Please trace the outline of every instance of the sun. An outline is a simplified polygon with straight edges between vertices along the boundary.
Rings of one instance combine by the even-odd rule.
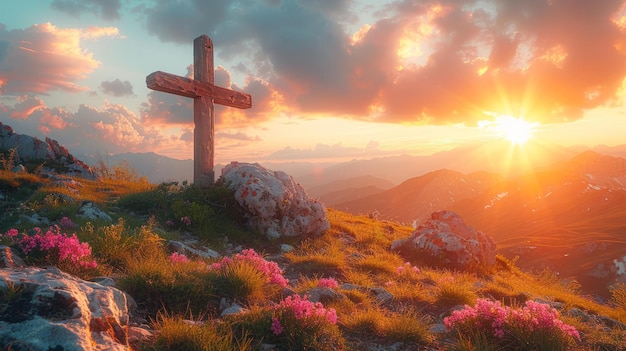
[[[501,136],[516,145],[523,145],[532,138],[534,129],[537,123],[530,122],[523,119],[510,116],[498,116],[495,120],[493,127]]]

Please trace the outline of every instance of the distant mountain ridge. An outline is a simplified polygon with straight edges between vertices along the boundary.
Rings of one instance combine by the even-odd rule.
[[[193,160],[180,160],[156,154],[152,152],[146,153],[127,153],[103,156],[101,155],[82,155],[81,158],[92,167],[99,166],[100,160],[108,167],[112,167],[121,164],[122,161],[126,161],[129,167],[132,167],[140,176],[144,176],[152,183],[158,184],[164,182],[176,181],[180,183],[193,180]]]

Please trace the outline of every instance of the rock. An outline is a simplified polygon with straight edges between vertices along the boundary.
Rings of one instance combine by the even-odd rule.
[[[301,185],[296,182],[292,177],[281,171],[273,172],[257,164],[241,163],[233,162],[222,169],[222,179],[227,186],[235,191],[236,200],[244,209],[246,218],[250,227],[258,230],[272,240],[283,236],[295,236],[304,235],[319,236],[330,227],[324,207],[320,202],[310,199]]]
[[[20,214],[18,224],[21,223],[27,222],[36,226],[47,226],[51,224],[50,220],[47,218],[41,216],[37,213],[35,213],[29,216],[25,214]]]
[[[141,343],[151,340],[154,336],[152,331],[147,328],[149,327],[144,327],[130,326],[128,329],[128,343],[130,347],[130,350],[138,350],[142,349],[141,347]]]
[[[78,279],[55,268],[24,267],[17,269],[0,269],[0,289],[14,289],[15,293],[11,300],[4,302],[5,306],[0,315],[0,349],[7,349],[13,345],[19,345],[20,349],[37,351],[58,350],[70,351],[97,350],[128,350],[128,314],[126,295],[118,289]]]
[[[447,329],[444,324],[438,323],[430,326],[429,329],[430,332],[436,334],[445,334],[447,331]]]
[[[391,249],[394,251],[407,249],[408,253],[418,253],[430,261],[428,263],[458,269],[466,269],[489,266],[495,264],[496,245],[493,239],[484,233],[467,226],[459,215],[450,211],[433,212],[431,218],[419,226],[408,239],[401,239],[392,243]]]
[[[108,222],[112,222],[112,218],[102,210],[94,203],[90,201],[83,201],[81,205],[77,211],[77,216],[90,220],[104,220]]]
[[[377,303],[380,305],[385,305],[390,304],[393,300],[394,298],[392,294],[385,289],[380,287],[375,287],[370,289],[371,292],[375,295]]]
[[[16,166],[12,169],[13,174],[14,173],[26,173],[27,171],[26,167],[24,165],[20,164]]]
[[[292,245],[286,244],[281,244],[280,248],[281,250],[281,252],[285,253],[290,252],[294,250],[294,247]]]
[[[8,246],[2,245],[0,248],[0,268],[14,268],[23,267],[27,265],[24,261],[14,249]]]
[[[195,255],[204,259],[208,258],[213,259],[219,258],[220,254],[216,251],[209,248],[204,247],[200,248],[195,248],[191,246],[184,242],[174,240],[168,241],[168,245],[171,251],[186,255],[190,253],[191,254]]]
[[[307,292],[308,300],[312,302],[320,302],[325,303],[329,301],[336,301],[348,299],[345,295],[333,289],[329,288],[318,288],[320,287],[311,289]]]
[[[246,310],[241,306],[235,303],[233,303],[228,307],[223,310],[220,315],[222,317],[229,315],[237,314],[241,313]]]
[[[50,163],[59,165],[56,170],[57,173],[62,173],[87,179],[96,180],[97,178],[95,171],[86,164],[70,154],[66,148],[62,146],[55,140],[48,138],[44,141],[27,135],[16,134],[11,127],[0,122],[0,149],[8,150],[15,149],[15,162],[20,163],[54,161]]]

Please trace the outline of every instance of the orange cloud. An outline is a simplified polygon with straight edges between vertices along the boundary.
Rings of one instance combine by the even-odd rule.
[[[48,23],[34,25],[27,29],[6,31],[5,27],[0,27],[0,43],[4,42],[9,43],[4,51],[4,59],[0,59],[0,91],[0,95],[18,95],[26,93],[45,93],[55,90],[62,90],[69,93],[73,93],[88,90],[87,87],[80,86],[76,82],[86,77],[101,64],[92,54],[81,47],[81,39],[92,39],[104,36],[119,36],[118,28],[110,27],[103,28],[91,27],[86,30],[74,28],[60,28]]]
[[[40,109],[45,108],[45,103],[40,99],[36,97],[21,96],[17,98],[17,103],[14,108],[13,112],[10,115],[11,118],[16,119],[25,119],[29,118],[31,114]]]
[[[390,123],[473,124],[485,117],[484,110],[546,122],[570,121],[582,117],[586,110],[621,102],[620,92],[626,73],[626,9],[622,1],[600,0],[502,1],[497,0],[419,1],[393,0],[381,5],[368,4],[373,21],[349,34],[339,19],[351,18],[351,7],[336,5],[330,10],[321,5],[299,3],[246,6],[240,0],[208,9],[194,7],[180,8],[173,15],[168,1],[156,1],[145,11],[149,30],[163,40],[187,43],[194,33],[207,32],[227,38],[220,46],[226,57],[251,57],[246,63],[281,99],[280,105],[291,113],[303,116],[329,115]],[[254,122],[260,115],[252,110],[228,114],[223,120]],[[169,18],[184,19],[186,26],[180,26]],[[236,36],[232,34],[232,28],[238,28]]]

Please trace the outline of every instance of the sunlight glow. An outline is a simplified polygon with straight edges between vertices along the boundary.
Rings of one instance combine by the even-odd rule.
[[[533,135],[534,128],[539,124],[535,122],[529,122],[521,118],[517,118],[506,115],[502,115],[495,118],[495,121],[480,121],[483,123],[479,123],[480,127],[495,131],[500,136],[514,144],[519,145],[525,144]]]

